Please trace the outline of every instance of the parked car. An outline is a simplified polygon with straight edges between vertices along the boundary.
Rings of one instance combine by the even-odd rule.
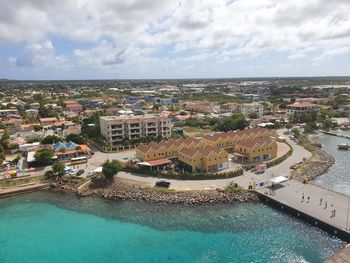
[[[170,184],[171,183],[163,180],[161,181],[157,181],[155,185],[156,187],[160,187],[169,188]]]
[[[76,174],[78,176],[82,175],[85,171],[86,170],[80,169],[79,169]]]

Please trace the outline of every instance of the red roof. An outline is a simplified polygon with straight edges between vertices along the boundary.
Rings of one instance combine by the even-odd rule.
[[[148,161],[146,162],[150,164],[150,166],[156,166],[163,165],[171,163],[172,162],[168,159],[167,158],[163,159],[160,159]]]

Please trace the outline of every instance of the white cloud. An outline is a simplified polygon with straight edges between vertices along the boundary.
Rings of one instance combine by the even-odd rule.
[[[348,46],[350,39],[350,1],[344,0],[211,0],[93,0],[11,0],[0,0],[0,43],[13,44],[23,44],[27,46],[22,57],[16,59],[16,66],[60,65],[70,59],[70,64],[82,67],[128,67],[142,62],[161,63],[163,68],[180,63],[189,63],[211,59],[218,61],[236,61],[244,57],[252,58],[271,52],[284,53],[289,61],[316,56],[315,60],[325,60],[333,56],[349,53]],[[54,38],[63,38],[70,41],[94,43],[96,47],[89,49],[77,49],[69,56],[56,56],[51,42]],[[155,59],[151,53],[169,45],[174,49],[169,51],[179,55],[178,59],[171,59],[165,54]],[[181,52],[190,53],[186,59]]]
[[[68,61],[64,56],[59,56],[55,55],[54,47],[50,41],[43,41],[43,42],[31,44],[26,47],[24,52],[22,56],[16,59],[10,58],[8,62],[13,63],[18,67],[50,67],[61,66]]]

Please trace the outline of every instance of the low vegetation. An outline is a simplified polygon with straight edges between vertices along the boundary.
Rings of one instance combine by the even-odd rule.
[[[241,169],[237,169],[237,170],[224,173],[182,173],[180,174],[170,173],[152,172],[135,168],[128,167],[123,169],[125,171],[133,173],[142,174],[143,174],[155,177],[171,179],[186,180],[199,180],[220,179],[233,178],[243,174],[243,170]]]

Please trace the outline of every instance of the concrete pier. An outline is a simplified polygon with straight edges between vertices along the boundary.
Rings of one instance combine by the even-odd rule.
[[[350,136],[348,135],[341,134],[339,133],[326,131],[322,131],[322,133],[329,135],[335,136],[343,138],[350,139]]]
[[[288,213],[326,231],[332,235],[336,236],[345,241],[350,242],[350,213],[349,209],[350,203],[350,197],[310,184],[304,184],[293,179],[275,186],[273,195],[270,187],[257,189],[256,191],[262,201]],[[332,210],[336,209],[335,216],[332,216]],[[304,200],[302,197],[304,194]]]
[[[0,198],[3,198],[18,195],[27,193],[42,190],[51,188],[50,187],[50,183],[33,183],[35,184],[31,184],[17,187],[5,189],[0,189]]]

